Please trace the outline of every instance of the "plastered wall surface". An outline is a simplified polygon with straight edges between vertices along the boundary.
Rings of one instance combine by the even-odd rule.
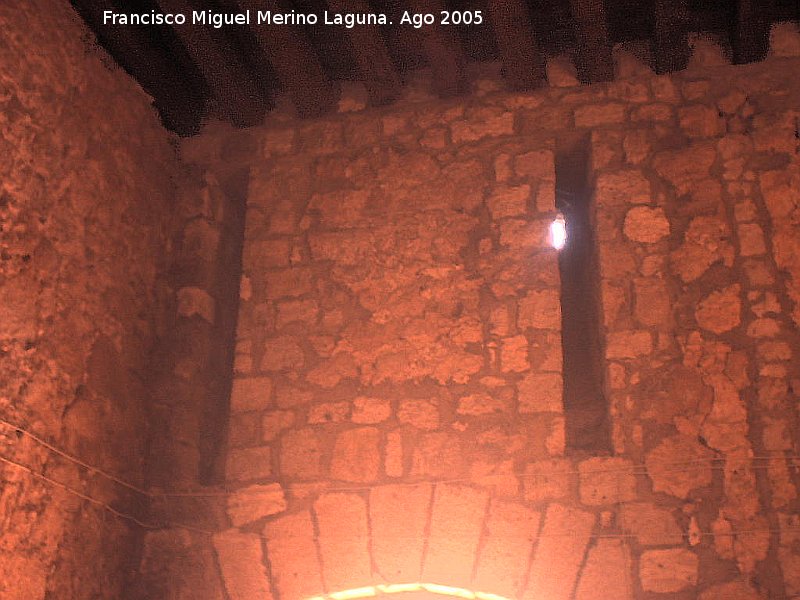
[[[119,598],[138,559],[134,541],[142,530],[105,510],[25,471],[24,467],[125,512],[142,516],[142,497],[51,452],[5,423],[19,426],[95,466],[139,486],[143,485],[148,431],[146,370],[152,345],[165,328],[168,291],[163,279],[172,231],[176,154],[146,95],[104,55],[91,48],[86,30],[67,2],[4,2],[0,7],[0,211],[0,445],[5,462],[0,466],[0,597],[5,599],[68,598]]]
[[[625,52],[617,55],[618,81],[580,88],[562,63],[549,65],[551,88],[526,95],[498,94],[495,79],[480,80],[467,100],[428,101],[411,84],[406,103],[388,109],[359,111],[357,100],[345,99],[339,116],[311,122],[275,119],[243,136],[212,130],[184,147],[185,154],[206,165],[225,164],[232,148],[258,146],[251,165],[235,369],[228,434],[226,530],[212,537],[225,588],[231,597],[304,598],[366,585],[429,582],[523,598],[798,598],[795,376],[797,235],[793,215],[798,203],[797,85],[785,77],[797,64],[797,34],[788,27],[775,32],[771,58],[762,64],[731,67],[715,46],[699,41],[688,71],[658,78]],[[557,261],[545,234],[555,212],[554,148],[577,131],[589,144],[604,349],[605,392],[612,418],[613,456],[591,456],[565,448]]]

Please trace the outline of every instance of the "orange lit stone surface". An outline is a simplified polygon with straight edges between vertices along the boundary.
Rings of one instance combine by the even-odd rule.
[[[470,94],[441,101],[425,97],[410,71],[405,98],[390,106],[366,108],[356,97],[343,97],[344,112],[301,121],[275,110],[261,126],[239,131],[213,121],[175,152],[140,89],[84,47],[84,33],[65,3],[36,1],[0,11],[8,42],[0,52],[0,81],[5,82],[0,139],[6,159],[0,167],[0,412],[66,450],[153,493],[121,487],[5,426],[1,433],[5,456],[99,501],[97,505],[5,462],[1,502],[0,598],[122,598],[129,570],[136,598],[347,600],[360,597],[445,595],[473,600],[650,600],[657,597],[738,600],[800,597],[796,400],[800,311],[800,145],[797,132],[799,34],[791,23],[774,29],[770,58],[759,64],[732,66],[709,40],[697,38],[689,70],[658,77],[624,47],[615,48],[617,80],[584,87],[565,56],[548,61],[549,86],[527,93],[503,92],[498,80],[475,75]],[[582,139],[587,146],[596,252],[592,298],[601,308],[602,363],[613,453],[593,457],[568,446],[561,339],[561,274],[547,231],[562,200],[554,168],[564,139]],[[230,252],[243,240],[242,274],[232,269]],[[235,216],[244,218],[244,239],[230,237]]]

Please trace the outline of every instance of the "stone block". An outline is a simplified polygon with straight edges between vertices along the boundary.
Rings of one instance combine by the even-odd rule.
[[[783,58],[800,56],[800,31],[796,23],[788,22],[773,23],[770,35],[770,55]]]
[[[448,433],[431,433],[420,437],[415,445],[412,458],[411,475],[415,477],[425,477],[436,478],[457,476],[464,472],[465,463],[464,451],[458,437]]]
[[[398,407],[397,416],[399,422],[411,425],[419,429],[426,430],[434,430],[439,427],[440,419],[439,410],[437,404],[434,400],[417,399],[401,400]]]
[[[575,110],[574,118],[576,127],[594,128],[603,126],[623,123],[626,118],[626,108],[624,104],[618,103],[605,103],[603,104],[593,104],[580,107]]]
[[[716,108],[708,105],[692,105],[680,108],[678,114],[680,126],[683,131],[688,137],[695,138],[699,138],[716,137],[722,135],[725,131],[725,121],[723,117],[719,115]]]
[[[378,478],[380,467],[380,433],[378,429],[371,427],[365,427],[343,431],[338,435],[335,444],[330,469],[331,478],[344,481],[359,482],[367,482],[374,481]]]
[[[670,224],[662,208],[654,208],[641,206],[632,208],[627,213],[623,225],[623,231],[626,237],[633,241],[641,243],[655,243],[669,236],[670,232]]]
[[[228,451],[225,474],[228,481],[242,481],[267,478],[272,474],[271,461],[271,449],[267,446],[239,449],[233,448]]]
[[[291,479],[315,479],[321,477],[321,469],[322,449],[321,442],[316,434],[311,428],[289,431],[282,436],[280,454],[280,476]]]
[[[391,403],[388,399],[359,396],[354,399],[351,418],[352,422],[362,424],[376,424],[385,421],[391,416],[392,410]]]
[[[389,485],[372,487],[369,497],[369,507],[373,556],[377,571],[383,575],[388,582],[414,582],[419,580],[432,495],[432,485],[423,483],[416,485]],[[397,515],[404,515],[401,520]]]
[[[589,550],[586,563],[582,570],[576,593],[575,600],[595,600],[601,591],[603,600],[632,600],[634,596],[633,585],[631,574],[631,562],[630,553],[622,540],[608,539],[598,539],[593,547]]]
[[[653,349],[653,344],[651,332],[644,330],[631,330],[627,331],[612,332],[608,334],[606,344],[606,357],[609,359],[633,359],[650,354]]]
[[[514,174],[521,179],[529,179],[540,182],[555,182],[555,160],[553,151],[549,150],[537,150],[517,155],[514,159]]]
[[[485,107],[472,112],[467,119],[456,121],[451,124],[451,138],[454,144],[477,141],[489,137],[496,137],[510,135],[514,133],[514,113],[500,110],[493,107]]]
[[[512,459],[502,460],[491,458],[477,458],[471,462],[469,469],[469,481],[487,490],[495,497],[515,497],[519,495],[520,482],[515,472],[514,462]]]
[[[678,525],[676,519],[668,509],[659,507],[651,503],[638,502],[623,504],[619,510],[619,526],[627,533],[635,536],[640,546],[680,545],[683,541],[683,531]]]
[[[531,567],[526,591],[522,596],[522,600],[569,600],[572,596],[579,570],[584,558],[585,554],[595,522],[594,514],[557,504],[550,504],[547,509],[544,524]]]
[[[476,590],[489,590],[493,593],[514,599],[519,596],[527,572],[530,554],[538,532],[541,515],[517,503],[493,499],[491,501],[473,586]]]
[[[714,453],[691,437],[679,435],[665,439],[646,455],[645,462],[648,474],[652,481],[654,491],[666,493],[679,498],[686,498],[690,491],[710,485],[712,478],[712,465],[711,461],[714,457]],[[682,465],[691,465],[691,468],[676,469],[675,464]]]
[[[711,144],[695,144],[695,145],[677,150],[662,151],[655,156],[653,164],[659,175],[671,183],[680,194],[688,193],[696,182],[709,178],[711,169],[717,158],[716,148]]]
[[[580,85],[577,75],[577,71],[574,63],[567,54],[549,58],[546,62],[546,67],[547,79],[550,86],[558,88],[575,87]]]
[[[656,326],[668,323],[671,315],[670,296],[669,291],[664,280],[655,278],[639,278],[634,281],[634,315],[638,321],[644,325]]]
[[[517,373],[527,371],[530,367],[528,352],[528,341],[524,334],[512,337],[502,339],[500,349],[500,359],[501,369],[504,373],[517,372]]]
[[[298,513],[283,516],[266,524],[263,532],[266,539],[267,552],[275,589],[279,598],[287,598],[298,599],[315,597],[324,593],[321,571],[316,545],[314,541],[314,529],[309,511],[302,511]]]
[[[527,215],[528,209],[528,203],[531,196],[531,189],[530,185],[525,184],[518,186],[501,186],[495,189],[489,196],[487,200],[487,204],[490,212],[493,219],[499,219],[507,217],[514,217]]]
[[[315,325],[319,311],[317,302],[308,298],[303,300],[288,300],[277,303],[277,310],[276,327],[280,329],[293,322],[299,322],[308,325]]]
[[[280,383],[276,386],[275,393],[275,400],[278,407],[283,409],[292,408],[310,403],[313,399],[313,394],[310,390],[284,383]]]
[[[339,384],[343,379],[352,379],[358,377],[358,370],[353,356],[348,353],[340,352],[327,359],[322,360],[318,365],[309,371],[306,377],[307,381],[324,388],[332,388]]]
[[[595,191],[596,202],[599,207],[611,207],[624,206],[630,204],[647,204],[651,202],[652,196],[651,184],[641,171],[632,169],[608,173],[602,173],[598,176]]]
[[[238,413],[264,410],[268,408],[272,405],[272,392],[273,388],[272,381],[269,377],[253,377],[251,378],[234,378],[232,385],[230,404],[232,413]]]
[[[696,585],[698,578],[698,556],[688,549],[676,548],[677,549],[653,550],[646,551],[640,556],[639,575],[642,588],[645,592],[667,593],[674,593]]]
[[[518,411],[523,414],[546,412],[563,413],[563,382],[561,373],[536,373],[528,373],[518,385]]]
[[[385,457],[384,469],[387,476],[394,478],[402,477],[404,470],[404,453],[402,433],[395,431],[386,434]]]
[[[258,534],[242,533],[235,529],[231,529],[213,535],[213,544],[218,558],[223,581],[230,600],[250,600],[254,598],[269,600],[273,598],[267,573],[263,560],[261,538]]]
[[[265,283],[265,300],[275,300],[286,297],[295,297],[310,293],[314,290],[315,273],[310,267],[295,267],[268,272],[262,275]]]
[[[305,362],[305,355],[303,349],[296,338],[288,336],[280,336],[266,340],[264,344],[264,348],[260,364],[261,370],[268,371],[288,371],[302,368]]]
[[[486,492],[463,486],[447,484],[440,484],[435,487],[431,515],[430,530],[422,576],[423,580],[452,586],[469,587],[485,516],[488,497]]]
[[[763,600],[763,596],[756,591],[748,582],[742,581],[734,581],[726,583],[714,585],[701,592],[698,600]]]
[[[357,494],[329,493],[321,496],[314,504],[319,533],[319,545],[323,568],[323,579],[330,590],[342,590],[364,586],[372,583],[372,573],[369,549],[369,534],[366,501]]]
[[[289,266],[290,262],[291,240],[287,238],[261,241],[248,241],[245,245],[243,253],[243,263],[242,267],[244,272],[250,274],[260,273],[269,269]]]
[[[531,291],[519,301],[518,316],[518,326],[522,329],[528,328],[545,329],[560,331],[561,327],[561,303],[559,289],[548,289],[537,291]]]
[[[741,256],[758,256],[763,255],[766,251],[766,246],[763,231],[759,225],[754,223],[743,223],[738,226],[738,233]]]
[[[342,402],[330,402],[313,405],[309,408],[307,420],[309,424],[338,423],[348,420],[350,410],[350,406],[349,402],[344,401]]]
[[[264,485],[257,484],[237,490],[227,498],[227,512],[231,522],[234,527],[242,526],[265,517],[277,514],[284,511],[287,506],[283,490],[280,484],[275,483]]]
[[[457,414],[465,416],[478,416],[503,413],[508,411],[508,403],[500,397],[481,393],[476,393],[461,397],[458,401],[456,410]]]
[[[718,291],[713,292],[701,300],[695,312],[695,317],[699,326],[704,329],[717,334],[725,333],[738,326],[741,321],[741,285],[735,284]]]
[[[636,481],[633,464],[630,460],[619,458],[595,457],[581,462],[578,466],[580,499],[583,504],[597,506],[627,502],[636,499]]]
[[[275,440],[283,430],[290,428],[294,423],[294,413],[290,411],[272,411],[264,414],[261,421],[261,429],[263,441],[268,442]]]
[[[526,464],[523,482],[525,499],[529,502],[537,502],[561,499],[571,495],[571,491],[574,467],[570,461],[565,459],[547,459]]]

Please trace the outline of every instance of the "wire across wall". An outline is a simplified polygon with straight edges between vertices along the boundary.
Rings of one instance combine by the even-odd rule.
[[[225,498],[235,495],[238,491],[225,489],[203,490],[149,490],[134,484],[99,467],[95,466],[60,448],[22,427],[0,417],[0,426],[17,434],[29,438],[52,454],[60,457],[91,474],[95,474],[150,501],[171,498]],[[800,469],[800,456],[783,453],[770,456],[758,456],[735,458],[713,457],[688,461],[665,461],[650,465],[650,470],[663,474],[692,473],[699,469],[705,469],[722,471],[745,467],[753,471],[771,468],[774,462],[785,462],[788,468]],[[36,479],[55,487],[113,515],[147,530],[178,528],[198,533],[213,535],[216,531],[178,522],[149,523],[134,515],[115,508],[107,502],[94,497],[12,458],[0,455],[0,462],[24,472]],[[649,471],[645,464],[630,464],[617,467],[582,469],[560,469],[525,472],[525,478],[535,484],[540,478],[544,483],[557,477],[606,475],[610,474],[647,475]],[[322,492],[363,492],[382,487],[417,487],[421,485],[456,484],[472,484],[479,483],[476,478],[461,477],[407,482],[378,483],[370,485],[328,485],[319,481]],[[790,528],[758,528],[697,533],[702,537],[734,537],[750,535],[778,535],[793,532],[800,533],[799,526]],[[638,534],[609,532],[591,534],[590,539],[636,539]],[[570,532],[549,534],[541,533],[535,537],[574,537]],[[670,538],[684,537],[673,534]],[[401,536],[397,539],[407,539]]]

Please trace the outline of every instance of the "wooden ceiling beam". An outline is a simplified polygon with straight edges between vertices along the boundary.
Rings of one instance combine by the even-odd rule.
[[[521,0],[488,0],[488,13],[495,35],[503,66],[503,75],[510,87],[520,91],[538,88],[546,79],[545,60],[538,47],[535,33],[528,10],[527,4]]]
[[[380,31],[379,26],[357,26],[346,30],[357,66],[368,92],[370,103],[375,106],[380,106],[392,103],[399,97],[401,89],[401,82]],[[333,12],[365,13],[372,12],[369,4],[364,0],[327,0],[328,5]]]
[[[603,0],[570,0],[571,11],[574,18],[577,48],[576,57],[576,65],[580,79],[587,83],[593,83],[612,80],[614,75],[612,55],[612,48],[609,37]]]
[[[678,71],[686,68],[690,55],[688,40],[688,0],[654,0],[654,35],[652,45],[655,71],[660,74]]]
[[[407,4],[411,12],[419,14],[431,14],[436,18],[433,24],[424,26],[419,30],[427,59],[433,75],[433,88],[435,93],[441,97],[449,97],[462,94],[467,91],[466,71],[465,73],[466,58],[460,43],[452,27],[440,25],[441,12],[447,9],[442,0],[407,0]],[[403,28],[410,25],[398,25]]]
[[[73,5],[114,59],[135,78],[153,99],[165,125],[181,135],[191,135],[198,131],[204,108],[205,85],[199,72],[193,77],[182,70],[191,65],[189,61],[179,61],[159,50],[142,28],[128,26],[104,24],[103,11],[112,8],[117,9],[116,5],[104,4],[91,0],[74,0]]]
[[[771,23],[775,12],[773,0],[738,0],[736,4],[735,18],[732,25],[731,36],[734,63],[741,64],[759,61],[765,58],[769,49],[769,43]]]
[[[210,33],[206,27],[192,25],[188,18],[185,25],[173,25],[174,29],[187,49],[195,64],[203,75],[226,115],[236,126],[245,127],[259,124],[263,119],[270,102],[255,83],[254,75],[231,47],[222,43]],[[156,0],[163,12],[191,15],[193,8],[186,0]]]
[[[292,25],[270,25],[262,24],[251,27],[267,59],[272,66],[282,87],[290,96],[300,117],[309,118],[320,116],[334,109],[339,99],[339,89],[328,78],[310,42],[300,28]],[[276,0],[238,0],[241,8],[254,12],[258,11],[285,12]]]

